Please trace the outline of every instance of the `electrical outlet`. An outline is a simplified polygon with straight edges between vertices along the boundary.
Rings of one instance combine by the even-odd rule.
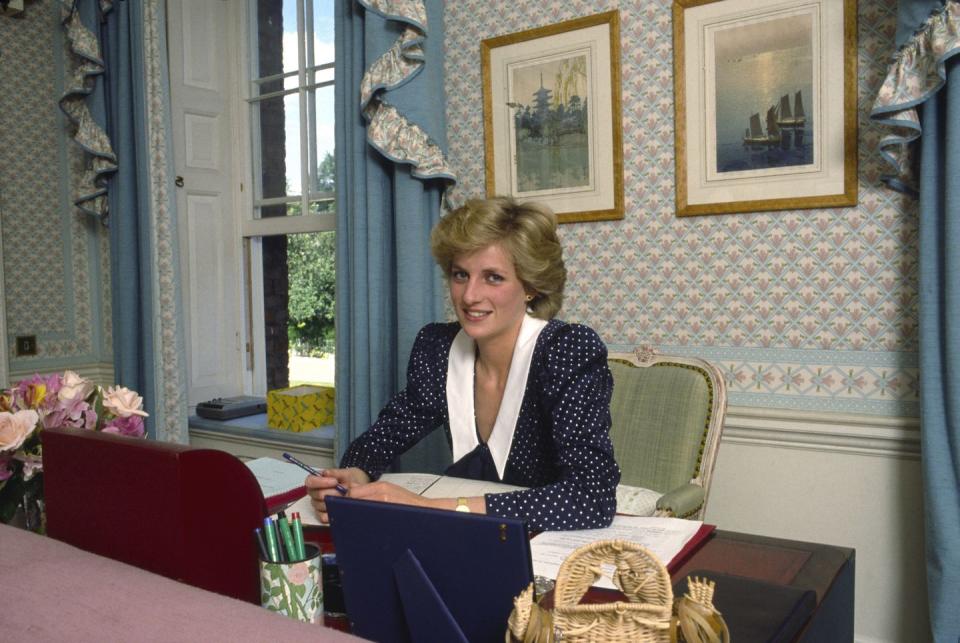
[[[26,336],[16,336],[16,356],[31,356],[37,354],[37,343],[35,335],[30,335]]]

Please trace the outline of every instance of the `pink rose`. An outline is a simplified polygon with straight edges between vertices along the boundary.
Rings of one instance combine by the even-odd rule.
[[[142,410],[142,398],[133,391],[125,387],[114,386],[107,389],[104,394],[103,405],[108,410],[114,415],[118,417],[128,417],[132,415],[137,415],[146,417],[148,414]]]
[[[0,412],[0,451],[13,451],[19,448],[35,429],[39,420],[39,415],[35,410],[27,409],[13,413],[7,412]]]
[[[95,389],[95,385],[90,380],[83,378],[75,372],[68,370],[63,373],[60,389],[57,393],[60,401],[67,401],[77,399],[85,400]]]
[[[290,583],[296,586],[303,585],[309,576],[308,563],[304,562],[292,565],[287,572],[287,578]]]

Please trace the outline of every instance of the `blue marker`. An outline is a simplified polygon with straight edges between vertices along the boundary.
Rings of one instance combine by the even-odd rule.
[[[312,475],[323,477],[323,474],[315,469],[286,452],[281,455],[288,461],[300,467]],[[348,491],[346,487],[339,483],[335,487],[338,492],[342,495],[346,495]]]

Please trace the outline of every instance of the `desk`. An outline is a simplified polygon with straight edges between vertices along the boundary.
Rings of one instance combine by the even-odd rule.
[[[3,615],[0,636],[6,641],[276,641],[347,642],[361,639],[316,625],[297,622],[254,605],[193,587],[129,565],[93,554],[56,540],[0,524],[0,603]]]
[[[853,641],[854,625],[854,587],[855,553],[853,549],[813,543],[771,538],[719,530],[671,576],[675,584],[694,571],[715,572],[813,591],[817,594],[814,610],[795,641],[803,643],[849,643]],[[333,550],[329,529],[315,527],[307,529],[307,538],[328,553]],[[583,602],[606,602],[617,599],[610,590],[590,590]],[[348,625],[345,619],[329,619],[328,626],[346,629]],[[754,643],[734,637],[734,643]],[[552,597],[548,594],[545,606],[549,606]],[[733,630],[737,623],[729,623]]]
[[[672,578],[675,583],[693,571],[703,570],[739,576],[781,585],[814,590],[816,594],[816,604],[812,615],[796,640],[813,643],[852,642],[854,630],[854,586],[855,554],[854,549],[811,543],[763,537],[732,532],[717,531],[711,539],[677,570]]]

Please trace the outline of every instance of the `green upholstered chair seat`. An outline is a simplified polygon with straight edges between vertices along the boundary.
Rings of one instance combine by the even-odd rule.
[[[666,502],[688,513],[702,515],[719,439],[726,402],[722,377],[716,368],[704,361],[690,358],[647,355],[646,362],[631,355],[611,354],[609,364],[614,380],[614,390],[611,402],[612,426],[611,435],[617,460],[622,470],[621,485],[650,489],[666,495]]]

